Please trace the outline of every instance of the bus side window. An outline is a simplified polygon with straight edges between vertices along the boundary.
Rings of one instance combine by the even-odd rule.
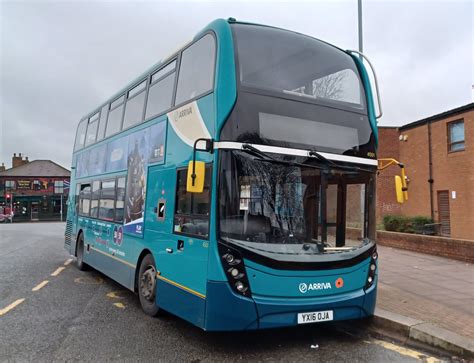
[[[172,101],[173,90],[176,72],[175,73],[176,61],[172,62],[154,74],[152,75],[151,82],[152,82],[149,90],[146,108],[146,119],[152,116],[158,115],[171,107]]]
[[[175,104],[177,105],[198,97],[213,89],[214,79],[215,57],[216,46],[214,38],[211,34],[207,34],[196,42],[183,51],[181,59],[176,96],[176,100]]]
[[[106,127],[105,136],[107,137],[114,134],[119,132],[121,129],[123,112],[124,102],[124,95],[123,95],[111,102],[108,115],[108,119]]]
[[[103,181],[102,184],[101,193],[99,203],[99,218],[105,220],[110,221],[114,221],[114,209],[116,192],[115,187],[115,179],[113,180]]]
[[[124,211],[125,189],[126,178],[124,177],[119,177],[117,180],[117,191],[116,195],[115,212],[115,216],[114,221],[116,222],[123,223]]]
[[[129,127],[142,121],[143,117],[143,113],[145,102],[147,80],[144,80],[136,86],[127,92],[127,98],[125,106],[125,111],[122,129],[130,128]]]
[[[81,186],[79,196],[79,215],[84,216],[89,216],[90,208],[91,189],[91,185],[89,184],[81,184]]]
[[[85,140],[86,136],[86,131],[88,122],[87,118],[80,122],[78,127],[77,130],[75,142],[74,151],[78,150],[84,147]]]
[[[100,181],[94,181],[92,184],[91,200],[90,215],[93,218],[98,218],[98,207],[100,192]]]
[[[97,112],[97,113],[90,117],[89,122],[87,129],[85,142],[85,146],[88,146],[94,143],[95,143],[96,139],[97,131],[99,116],[99,112]]]
[[[107,116],[109,105],[107,104],[101,108],[100,117],[97,135],[97,141],[99,141],[103,139],[105,135],[105,130],[106,126]]]
[[[204,184],[204,189],[202,193],[191,193],[186,191],[187,173],[187,169],[182,169],[177,171],[177,179],[176,202],[174,221],[174,233],[181,233],[194,236],[207,238],[209,234],[210,195],[210,182],[212,175],[210,166],[207,166]]]
[[[79,197],[81,190],[81,184],[76,184],[76,190],[74,198],[75,207],[75,211],[77,215],[79,212]]]

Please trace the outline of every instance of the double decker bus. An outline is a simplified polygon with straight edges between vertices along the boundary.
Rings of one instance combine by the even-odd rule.
[[[64,248],[76,257],[79,269],[93,267],[137,294],[145,313],[154,317],[163,309],[206,330],[238,330],[270,328],[325,321],[363,318],[373,314],[376,300],[377,258],[375,239],[375,196],[377,133],[375,109],[369,75],[362,61],[362,56],[299,33],[272,27],[231,20],[215,20],[194,37],[190,43],[160,62],[79,121],[74,148]]]

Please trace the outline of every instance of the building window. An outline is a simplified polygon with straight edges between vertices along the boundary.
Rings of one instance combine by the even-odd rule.
[[[210,193],[211,168],[206,166],[206,171],[204,185],[204,189],[202,193],[190,193],[186,191],[187,173],[187,169],[178,170],[177,175],[176,209],[174,219],[174,232],[204,238],[208,238],[209,232]]]
[[[6,180],[5,183],[5,188],[8,189],[15,189],[15,181],[13,180]]]
[[[39,180],[34,180],[33,183],[33,189],[36,190],[41,190],[41,184]]]
[[[465,149],[465,140],[464,121],[462,120],[452,122],[448,123],[448,148],[449,152],[461,151]]]
[[[63,194],[64,192],[64,181],[60,180],[55,180],[54,183],[54,193],[57,194]]]

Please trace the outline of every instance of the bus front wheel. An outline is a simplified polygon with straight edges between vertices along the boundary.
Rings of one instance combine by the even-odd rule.
[[[154,259],[151,254],[147,254],[143,259],[140,266],[138,280],[138,293],[141,305],[143,310],[147,315],[151,316],[155,316],[159,313],[159,309],[156,303],[156,277],[157,273]]]
[[[77,241],[76,258],[76,264],[77,268],[81,271],[86,271],[88,266],[84,261],[83,259],[84,255],[84,240],[83,235],[81,232],[80,234]]]

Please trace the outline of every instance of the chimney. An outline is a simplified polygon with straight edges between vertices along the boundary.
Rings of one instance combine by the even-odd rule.
[[[0,167],[0,172],[1,172],[6,170],[6,168],[3,162],[2,161],[2,165]]]
[[[16,154],[15,152],[12,158],[12,168],[14,168],[20,166],[29,162],[28,158],[24,159],[23,158],[21,153],[20,152],[18,157]]]

